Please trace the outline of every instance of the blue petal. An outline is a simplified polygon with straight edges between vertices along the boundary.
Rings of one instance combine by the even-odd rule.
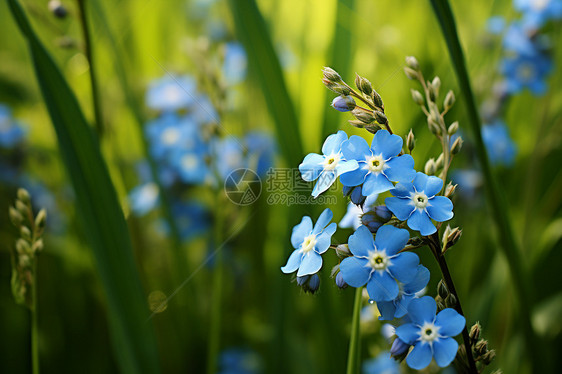
[[[452,211],[453,205],[450,199],[444,196],[436,196],[428,200],[429,203],[426,208],[430,217],[436,221],[443,222],[451,219],[454,215]]]
[[[413,369],[420,370],[426,368],[430,363],[432,359],[432,354],[430,346],[428,343],[419,342],[415,345],[413,349],[408,355],[406,359],[407,364]]]
[[[381,301],[390,301],[394,299],[398,296],[399,290],[398,285],[396,281],[388,272],[384,271],[376,271],[371,274],[371,278],[367,284],[367,290],[371,299],[378,302]]]
[[[340,271],[345,282],[349,285],[353,287],[361,287],[365,285],[369,279],[371,268],[367,266],[368,260],[351,256],[344,259],[340,264]]]
[[[429,270],[422,265],[418,265],[416,274],[414,278],[409,282],[403,286],[404,293],[409,294],[414,294],[420,291],[425,287],[426,287],[430,279],[430,274]]]
[[[322,151],[324,155],[329,155],[340,152],[341,147],[342,143],[347,139],[347,134],[343,131],[339,130],[338,133],[328,136],[323,144]]]
[[[382,154],[384,160],[386,160],[399,154],[402,149],[403,140],[400,136],[396,135],[392,135],[386,130],[379,130],[374,136],[371,147],[373,154]]]
[[[378,229],[375,241],[375,245],[377,249],[381,251],[386,250],[387,255],[393,255],[405,247],[410,237],[409,232],[404,229],[400,229],[390,225],[385,225]]]
[[[454,359],[456,355],[458,348],[458,343],[452,338],[446,338],[444,339],[438,339],[433,342],[433,354],[436,362],[439,367],[445,367],[449,365]]]
[[[430,198],[434,196],[442,190],[443,184],[443,180],[437,177],[433,176],[427,176],[425,173],[417,172],[413,182],[414,186],[418,192],[423,192]]]
[[[380,193],[388,191],[394,188],[394,185],[388,179],[384,174],[380,173],[376,174],[370,172],[367,176],[363,185],[363,192],[365,196],[376,193]]]
[[[297,273],[297,276],[301,276],[314,274],[318,272],[322,266],[322,256],[314,251],[309,251],[303,258],[301,264]]]
[[[320,215],[314,227],[313,232],[314,235],[318,235],[329,223],[333,217],[333,215],[332,211],[328,208],[326,208]]]
[[[319,194],[320,194],[325,191],[333,184],[337,177],[336,173],[333,171],[326,171],[321,173],[315,186],[312,192],[312,196],[315,198],[319,196]]]
[[[396,310],[396,306],[395,306],[393,301],[381,301],[376,303],[379,311],[381,315],[378,320],[386,320],[388,321],[394,319],[394,317]]]
[[[313,153],[306,155],[303,161],[299,166],[299,170],[301,174],[303,180],[310,182],[316,180],[319,176],[323,169],[323,163],[326,157]]]
[[[410,204],[410,199],[406,199],[397,197],[387,197],[385,200],[385,204],[390,211],[400,220],[403,221],[407,220],[415,209],[415,207]]]
[[[286,265],[283,267],[281,267],[281,271],[285,273],[291,273],[298,269],[301,264],[302,258],[302,253],[300,250],[297,250],[293,251],[288,260]]]
[[[389,168],[384,171],[389,180],[396,182],[401,182],[405,183],[410,182],[415,178],[416,172],[414,169],[414,159],[409,155],[403,155],[392,159],[387,162]]]
[[[407,283],[411,281],[415,276],[417,267],[419,263],[419,258],[416,253],[408,252],[403,252],[392,258],[392,264],[389,268],[389,270],[394,277],[399,281],[403,283]]]
[[[355,160],[351,160],[347,161],[340,161],[336,167],[335,170],[337,174],[337,176],[350,172],[359,168],[359,163]]]
[[[412,183],[400,183],[395,186],[395,188],[390,191],[393,196],[402,197],[410,197],[411,193],[415,193],[415,191],[414,187]]]
[[[361,137],[356,135],[352,135],[349,139],[342,144],[341,150],[346,160],[350,160],[354,159],[358,161],[364,161],[366,156],[371,156],[372,154],[367,142]]]
[[[435,322],[436,325],[440,326],[439,333],[440,335],[453,337],[457,335],[462,331],[465,326],[466,321],[465,318],[453,309],[447,308],[441,311],[437,316]]]
[[[411,301],[408,307],[408,311],[410,318],[412,322],[418,325],[423,325],[424,322],[433,322],[435,318],[436,308],[436,302],[432,297],[428,296],[424,296],[424,297],[417,299]]]
[[[291,241],[293,248],[298,249],[304,241],[305,237],[309,235],[312,231],[313,226],[311,218],[307,216],[304,216],[301,221],[302,222],[294,227],[292,232]]]
[[[410,345],[417,341],[420,336],[420,328],[414,324],[410,323],[407,323],[396,328],[395,333],[398,337],[400,339],[404,342]]]
[[[412,229],[420,232],[422,236],[427,236],[432,234],[436,232],[436,228],[431,221],[426,211],[421,211],[416,208],[410,217],[407,222],[408,226]]]
[[[401,318],[405,315],[407,314],[407,309],[410,302],[414,299],[414,295],[403,295],[403,296],[395,301],[396,309],[396,311],[394,317],[397,318]]]
[[[319,253],[321,254],[325,252],[330,247],[331,241],[331,237],[335,231],[337,227],[337,223],[331,223],[316,239],[317,241],[315,246],[315,250]]]
[[[360,226],[355,232],[354,234],[349,237],[348,242],[349,248],[352,254],[356,256],[361,256],[368,257],[368,252],[374,250],[375,246],[372,234],[366,226]]]
[[[357,186],[361,185],[364,181],[368,171],[359,166],[362,164],[358,164],[358,168],[352,171],[344,173],[340,176],[340,180],[343,185],[350,187]]]

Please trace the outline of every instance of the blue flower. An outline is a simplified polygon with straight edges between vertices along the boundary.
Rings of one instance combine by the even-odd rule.
[[[369,211],[374,208],[374,205],[378,197],[378,194],[373,194],[368,196],[363,203],[363,209],[351,201],[348,205],[347,212],[339,223],[339,228],[352,228],[355,230],[361,226],[361,216],[365,213]]]
[[[493,164],[505,165],[508,166],[513,164],[516,154],[516,146],[509,134],[508,128],[500,119],[490,124],[484,125],[481,131],[483,140],[487,150],[490,161]]]
[[[150,145],[151,154],[158,160],[162,160],[168,157],[172,151],[182,148],[193,148],[197,137],[198,137],[196,124],[188,117],[180,117],[172,113],[168,113],[150,122],[146,125],[145,129]]]
[[[482,187],[483,181],[482,175],[480,171],[471,169],[460,169],[452,172],[451,175],[451,180],[458,185],[457,191],[459,192],[460,196],[472,202],[473,198],[476,197],[476,190]]]
[[[494,17],[489,18],[487,22],[487,30],[492,34],[496,35],[502,33],[505,27],[505,19],[502,17],[498,16],[494,16]]]
[[[191,109],[190,115],[195,121],[198,125],[215,124],[219,122],[219,117],[217,112],[214,106],[211,101],[207,95],[201,94],[195,97],[195,102]]]
[[[534,95],[541,95],[545,93],[547,89],[547,84],[543,81],[550,72],[552,68],[552,64],[551,59],[540,53],[531,56],[519,55],[506,58],[502,61],[500,69],[505,79],[507,93],[514,94],[519,92],[524,88],[528,88]]]
[[[213,152],[215,160],[215,168],[222,180],[225,180],[234,170],[247,168],[248,164],[244,152],[245,150],[241,140],[233,136],[229,136],[215,142]]]
[[[208,153],[204,144],[201,144],[191,149],[179,149],[171,156],[171,163],[177,173],[180,180],[185,183],[192,184],[203,184],[211,182],[213,175],[207,161]]]
[[[281,268],[282,272],[287,273],[292,273],[298,269],[297,277],[314,274],[319,271],[322,265],[322,259],[321,255],[329,249],[331,242],[331,237],[336,230],[336,223],[329,224],[333,216],[332,211],[327,207],[321,214],[313,228],[312,219],[307,216],[303,217],[301,223],[294,227],[292,232],[291,243],[295,249],[290,256],[286,265]]]
[[[355,108],[356,104],[353,98],[354,97],[347,95],[349,96],[339,96],[333,99],[331,106],[335,109],[341,112],[347,112],[352,110]]]
[[[525,30],[521,24],[517,22],[513,22],[513,23],[509,25],[503,38],[503,46],[505,50],[509,51],[514,52],[519,55],[530,56],[532,57],[540,52],[537,47],[537,46],[530,37],[527,30]]]
[[[194,97],[196,93],[196,84],[194,79],[189,76],[184,76],[178,77],[168,75],[150,84],[146,96],[146,103],[149,108],[163,112],[176,111],[189,108],[194,102]]]
[[[460,333],[463,329],[466,322],[464,317],[451,308],[447,308],[443,310],[436,315],[436,302],[431,296],[425,296],[419,299],[415,299],[411,301],[408,307],[408,314],[412,322],[398,327],[396,330],[396,335],[405,342],[414,346],[413,350],[408,354],[406,361],[409,366],[414,369],[419,370],[423,369],[429,365],[433,357],[439,367],[447,367],[455,358],[458,348],[458,343],[452,338]]]
[[[399,293],[398,281],[405,283],[411,282],[415,277],[419,259],[415,253],[409,252],[398,253],[407,243],[409,239],[409,234],[407,230],[388,225],[380,228],[374,241],[372,234],[366,226],[359,227],[354,234],[350,236],[348,242],[349,248],[353,256],[343,260],[340,265],[340,270],[346,283],[353,287],[361,287],[367,284],[367,290],[371,299],[378,302],[395,300]]]
[[[11,110],[7,106],[0,104],[0,147],[7,148],[12,147],[21,141],[25,133],[24,129],[11,117]]]
[[[407,308],[411,300],[415,298],[416,294],[423,290],[427,285],[430,278],[430,274],[428,269],[421,265],[418,265],[415,277],[409,282],[405,284],[399,282],[399,292],[397,297],[391,301],[381,301],[377,303],[377,306],[381,315],[379,319],[382,320],[390,320],[403,317],[407,312]]]
[[[150,182],[136,187],[129,193],[129,200],[131,205],[131,209],[134,214],[140,216],[144,215],[156,207],[157,203],[158,205],[159,193],[158,187],[154,182]]]
[[[210,228],[211,222],[210,212],[206,206],[197,201],[189,201],[187,202],[175,202],[172,206],[172,212],[178,231],[179,235],[182,240],[188,240],[198,236],[206,232]]]
[[[246,53],[243,47],[240,43],[225,43],[225,54],[222,72],[228,85],[233,85],[238,83],[245,79],[247,68],[247,58]]]
[[[514,7],[518,10],[523,13],[523,19],[527,28],[531,29],[535,29],[539,28],[550,19],[558,19],[562,18],[562,1],[558,0],[514,0]]]
[[[244,141],[248,151],[248,156],[249,160],[248,164],[255,168],[256,173],[260,176],[265,175],[269,168],[273,166],[276,152],[276,146],[274,138],[266,133],[256,132],[251,132],[246,134]]]
[[[362,184],[362,193],[366,196],[376,193],[381,193],[392,189],[394,186],[392,182],[411,182],[415,175],[414,160],[410,155],[404,155],[396,157],[401,151],[403,142],[402,138],[397,135],[391,134],[386,130],[380,130],[374,135],[370,149],[365,140],[361,137],[353,135],[346,141],[342,145],[342,153],[347,160],[356,160],[359,166],[357,169],[342,175],[340,179],[344,186],[357,186]]]
[[[368,360],[363,363],[363,374],[399,374],[400,370],[399,363],[391,357],[390,352],[384,351],[375,358]]]
[[[344,157],[341,151],[342,143],[347,140],[347,134],[343,131],[338,131],[338,133],[328,136],[323,145],[322,149],[323,155],[312,153],[307,155],[299,166],[299,171],[301,172],[303,180],[310,182],[319,179],[312,192],[312,196],[316,198],[321,193],[327,190],[334,182],[338,176],[358,168],[358,163],[354,160],[347,161]]]
[[[447,221],[453,217],[453,204],[449,198],[442,196],[436,196],[441,190],[443,186],[443,180],[434,176],[428,176],[423,173],[419,172],[415,176],[413,183],[399,183],[391,192],[394,197],[389,197],[385,199],[385,204],[394,214],[399,220],[406,221],[409,227],[414,230],[419,231],[424,236],[431,235],[437,231],[431,219],[440,222]]]
[[[252,350],[245,348],[229,348],[222,351],[219,357],[219,374],[256,374],[261,372],[263,366],[260,357]]]

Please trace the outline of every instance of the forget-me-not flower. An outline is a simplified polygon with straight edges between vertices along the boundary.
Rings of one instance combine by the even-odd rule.
[[[481,130],[483,141],[486,147],[490,161],[493,164],[507,165],[508,166],[513,164],[516,154],[516,146],[509,134],[508,128],[503,121],[498,120],[490,124],[484,125]]]
[[[247,57],[243,46],[239,43],[232,42],[225,44],[225,53],[223,67],[223,74],[228,84],[233,85],[239,83],[245,78],[247,69]]]
[[[297,277],[314,274],[319,271],[322,266],[322,259],[321,255],[329,249],[331,242],[331,237],[335,232],[337,227],[336,223],[329,224],[333,216],[332,211],[328,208],[322,212],[314,226],[310,217],[306,216],[302,219],[301,223],[294,227],[291,238],[291,243],[295,249],[289,258],[287,264],[280,269],[285,273],[292,273],[298,269]]]
[[[190,76],[173,76],[167,75],[162,78],[151,83],[146,94],[146,103],[149,108],[164,112],[176,111],[189,108],[194,103],[194,99],[196,92],[196,81]]]
[[[18,123],[14,121],[11,115],[11,110],[7,106],[0,104],[0,147],[8,148],[13,146],[19,142],[23,138],[24,134],[24,130]]]
[[[411,301],[408,307],[408,315],[412,322],[403,325],[396,328],[396,335],[405,342],[414,346],[413,350],[409,353],[406,359],[407,364],[412,368],[418,370],[423,369],[429,365],[433,357],[439,367],[447,367],[455,358],[458,348],[458,344],[453,337],[459,334],[463,329],[466,322],[464,317],[451,308],[447,308],[443,310],[436,315],[436,302],[431,296],[425,296],[419,299],[415,299]]]
[[[363,374],[400,374],[400,370],[399,363],[391,357],[390,352],[384,351],[374,358],[366,361],[363,364]]]
[[[129,194],[129,199],[132,211],[135,215],[142,216],[150,211],[155,208],[158,203],[159,195],[159,190],[157,185],[153,181],[145,184],[138,186],[131,190]]]
[[[376,193],[381,193],[392,189],[394,186],[392,182],[411,182],[415,175],[414,160],[410,155],[404,155],[398,156],[402,149],[403,140],[399,135],[390,134],[387,130],[381,129],[374,135],[371,146],[361,137],[354,135],[342,144],[342,153],[347,160],[357,160],[359,168],[344,174],[340,178],[341,183],[346,186],[357,186],[362,184],[362,193],[366,196]]]
[[[527,88],[535,95],[541,95],[545,93],[547,89],[547,85],[544,80],[550,72],[552,68],[552,61],[542,53],[538,53],[531,56],[522,55],[518,55],[506,58],[502,62],[500,69],[505,79],[507,93],[514,94],[520,92],[523,88]]]
[[[551,19],[558,19],[562,18],[562,1],[558,0],[514,0],[514,7],[518,10],[523,13],[523,21],[526,27],[530,29],[535,29],[539,28]]]
[[[406,221],[409,227],[414,230],[419,231],[424,236],[430,235],[438,231],[430,219],[440,222],[447,221],[453,217],[453,204],[449,198],[442,196],[436,196],[441,190],[443,186],[443,180],[434,176],[428,176],[424,173],[418,172],[412,183],[399,183],[390,193],[395,197],[389,197],[385,199],[385,204],[394,214],[399,220]]]
[[[419,258],[415,253],[409,252],[398,253],[407,243],[409,239],[409,232],[386,224],[379,229],[374,240],[372,234],[366,226],[359,227],[354,234],[350,236],[348,242],[349,248],[353,256],[344,259],[340,265],[340,270],[346,283],[353,287],[363,287],[366,283],[368,293],[371,299],[378,302],[395,300],[399,293],[398,281],[405,283],[412,281],[416,274],[416,270],[419,263]]]
[[[169,156],[171,152],[181,148],[192,148],[196,145],[194,139],[198,136],[197,132],[198,130],[196,124],[187,116],[180,117],[173,113],[167,113],[160,117],[153,120],[146,125],[145,129],[150,145],[151,154],[158,160],[162,160]]]
[[[307,155],[299,166],[299,170],[301,173],[303,180],[310,182],[318,179],[311,196],[316,197],[321,193],[327,190],[334,182],[338,176],[358,168],[358,164],[356,160],[346,160],[341,150],[342,143],[347,140],[347,134],[340,130],[338,133],[328,136],[323,145],[322,150],[323,155],[312,153]]]

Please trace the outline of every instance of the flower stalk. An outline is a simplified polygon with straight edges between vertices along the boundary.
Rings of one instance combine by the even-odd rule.
[[[363,287],[358,287],[360,288],[356,288],[352,318],[351,336],[348,353],[348,357],[346,374],[356,374],[360,373],[360,314],[362,303],[362,293]]]

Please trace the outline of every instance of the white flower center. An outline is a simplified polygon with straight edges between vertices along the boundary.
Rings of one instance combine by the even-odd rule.
[[[369,254],[368,258],[370,267],[371,267],[376,270],[385,270],[390,264],[389,258],[386,254],[386,250],[380,251],[376,250],[374,251],[370,251]]]
[[[431,343],[436,340],[439,336],[438,332],[440,328],[440,326],[435,326],[434,323],[426,322],[421,326],[419,334],[420,336],[420,340],[426,342]]]
[[[143,200],[154,200],[158,197],[158,193],[159,193],[158,187],[155,183],[151,182],[147,184],[142,188],[142,193],[141,193]]]
[[[307,253],[314,249],[314,248],[316,244],[316,235],[312,234],[311,234],[305,238],[302,245],[302,249],[303,253]]]
[[[412,201],[415,207],[419,209],[425,209],[428,204],[428,197],[422,192],[418,192],[414,194],[413,193]]]
[[[373,173],[379,173],[388,168],[385,161],[382,157],[382,155],[377,155],[375,156],[369,157],[366,159],[367,165],[368,170]]]
[[[166,128],[162,133],[161,138],[162,142],[166,145],[172,145],[176,143],[179,139],[180,133],[179,135],[179,131],[175,128]]]
[[[324,170],[334,170],[337,166],[341,158],[341,153],[336,153],[338,154],[333,154],[329,156],[326,156],[326,157],[323,164]]]
[[[535,73],[533,66],[531,64],[525,63],[520,66],[517,70],[517,75],[520,80],[525,81],[531,80],[534,77]]]
[[[199,164],[199,160],[195,155],[191,154],[187,154],[182,157],[181,162],[182,167],[187,170],[191,170],[195,169],[198,165]]]
[[[550,0],[534,0],[532,1],[531,2],[531,8],[536,11],[540,11],[546,8],[547,5],[549,4]]]
[[[164,90],[164,94],[163,95],[167,100],[172,101],[176,101],[180,98],[182,91],[181,93],[181,88],[176,84],[168,84]]]

